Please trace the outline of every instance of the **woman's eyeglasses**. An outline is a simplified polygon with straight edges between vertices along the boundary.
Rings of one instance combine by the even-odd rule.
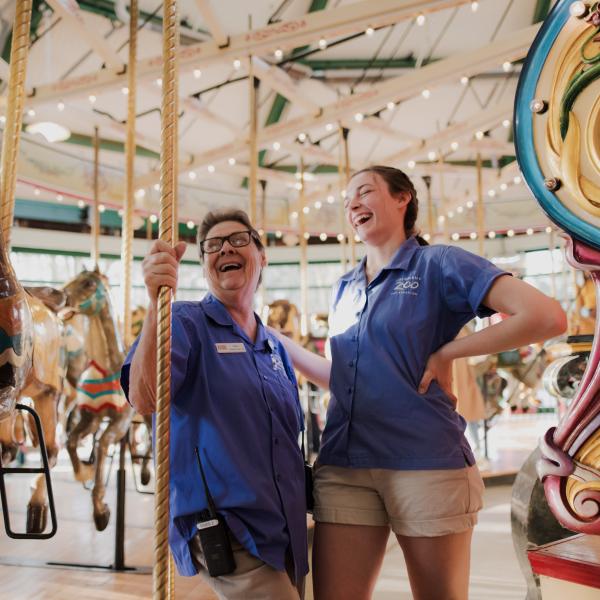
[[[249,230],[243,231],[235,232],[227,236],[215,237],[205,239],[200,242],[200,247],[203,253],[214,253],[221,250],[225,241],[228,241],[233,248],[238,248],[246,246],[249,244],[253,236],[252,232]]]

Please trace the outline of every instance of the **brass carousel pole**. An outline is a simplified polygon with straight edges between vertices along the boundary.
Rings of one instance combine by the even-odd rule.
[[[350,170],[349,147],[348,141],[349,129],[342,127],[343,154],[344,158],[344,188],[346,190],[350,179]],[[356,247],[353,230],[350,228],[349,236],[350,258],[350,267],[354,268],[356,261]],[[344,218],[344,231],[346,231],[348,226],[346,219]]]
[[[258,115],[258,92],[259,80],[254,75],[252,59],[250,55],[249,60],[249,99],[250,121],[249,144],[250,160],[249,193],[250,198],[249,207],[249,215],[251,224],[256,227],[257,209],[258,156],[257,143]]]
[[[99,269],[99,263],[100,253],[99,248],[100,226],[99,193],[99,148],[100,144],[99,131],[98,127],[94,127],[94,138],[93,142],[94,156],[93,185],[92,229],[92,260],[95,269]]]
[[[162,287],[159,292],[157,330],[157,371],[156,456],[155,529],[154,547],[155,557],[153,573],[153,600],[165,600],[172,598],[174,577],[168,544],[169,516],[169,457],[170,435],[170,403],[171,303],[172,293],[170,288]],[[161,197],[159,228],[159,238],[173,246],[173,208],[176,198],[177,170],[176,157],[178,117],[177,52],[179,41],[177,1],[173,0],[163,0],[163,77],[161,115]]]
[[[484,203],[483,190],[482,167],[482,162],[481,153],[478,151],[476,160],[477,176],[477,223],[478,245],[478,252],[480,256],[484,257],[484,239],[485,235],[484,224]]]
[[[345,197],[344,195],[346,187],[345,182],[344,166],[343,147],[342,139],[343,137],[343,129],[341,125],[339,126],[340,138],[338,159],[339,191],[339,216],[340,230],[342,237],[340,241],[341,259],[342,272],[345,273],[348,267],[347,267],[346,234],[346,221],[344,205]]]
[[[305,236],[306,229],[304,207],[306,206],[305,187],[305,181],[304,176],[305,172],[303,159],[301,157],[300,168],[300,180],[298,222],[299,226],[300,242],[300,293],[301,299],[300,303],[301,317],[300,328],[301,326],[301,336],[304,338],[308,333],[308,269],[307,246],[307,240]]]
[[[134,168],[136,147],[135,134],[136,108],[136,76],[137,42],[138,0],[131,0],[130,8],[129,54],[128,65],[128,108],[125,158],[126,162],[126,184],[122,231],[122,249],[121,256],[123,272],[123,308],[124,312],[123,323],[125,345],[128,349],[132,343],[131,322],[131,282],[132,260],[134,189],[134,180],[135,172]]]
[[[266,193],[267,181],[262,179],[259,181],[261,188],[260,230],[259,232],[263,246],[266,250],[268,240],[266,224]],[[265,303],[265,288],[264,281],[261,281],[257,295],[258,310],[259,314],[262,314]]]
[[[433,244],[435,235],[435,220],[434,216],[433,203],[431,191],[431,175],[426,175],[422,177],[422,178],[427,190],[428,232],[429,230],[430,239]]]
[[[4,130],[2,149],[2,157],[1,203],[2,231],[7,253],[10,249],[10,237],[14,214],[14,201],[16,182],[16,170],[25,94],[25,86],[32,6],[32,0],[19,0],[16,4],[16,11],[12,36],[6,120]]]

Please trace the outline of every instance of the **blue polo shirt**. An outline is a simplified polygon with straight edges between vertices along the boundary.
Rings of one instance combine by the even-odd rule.
[[[169,542],[179,573],[186,576],[196,575],[197,571],[191,559],[188,543],[195,534],[199,514],[207,504],[195,453],[198,446],[211,495],[233,534],[245,549],[279,571],[286,569],[286,552],[293,559],[296,581],[308,572],[305,493],[303,458],[297,440],[304,423],[294,373],[283,347],[256,317],[258,326],[256,341],[252,342],[232,318],[219,300],[209,293],[201,302],[174,302],[172,314],[171,376],[172,380],[170,466],[170,517]],[[128,395],[130,364],[137,345],[133,345],[122,369],[121,384]]]
[[[456,247],[446,246],[420,246],[414,237],[402,244],[389,264],[367,285],[365,273],[365,260],[339,280],[333,292],[329,331],[333,364],[330,381],[331,397],[318,463],[355,468],[422,469],[452,469],[474,464],[473,454],[464,436],[465,421],[455,410],[451,401],[435,381],[424,395],[417,392],[429,356],[443,345],[455,338],[461,328],[476,315],[483,317],[493,313],[481,303],[495,279],[505,273],[486,260]]]

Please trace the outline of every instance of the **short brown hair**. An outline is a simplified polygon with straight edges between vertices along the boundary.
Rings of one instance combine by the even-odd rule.
[[[370,172],[378,174],[386,182],[389,191],[392,196],[396,196],[402,192],[406,192],[410,194],[411,198],[406,208],[404,223],[405,236],[410,237],[416,233],[415,226],[418,214],[418,202],[416,190],[410,178],[401,170],[393,167],[378,165],[365,168],[353,173],[352,177],[362,173],[366,173]]]
[[[222,222],[231,221],[237,222],[245,226],[251,233],[252,239],[259,250],[264,250],[260,235],[252,225],[246,212],[238,209],[223,209],[223,210],[209,211],[205,216],[198,229],[197,236],[197,242],[200,259],[203,260],[203,253],[201,247],[201,242],[205,239],[207,234],[213,227]]]

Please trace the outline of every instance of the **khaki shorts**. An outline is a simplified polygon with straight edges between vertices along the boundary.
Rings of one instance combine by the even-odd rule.
[[[293,568],[291,562],[286,571],[277,571],[265,562],[249,553],[237,540],[232,537],[232,547],[236,568],[234,572],[228,575],[216,577],[211,577],[208,573],[198,534],[190,542],[190,549],[194,563],[199,569],[199,574],[215,593],[220,600],[304,600],[304,576],[297,586],[292,581]]]
[[[419,470],[359,469],[338,467],[327,465],[317,465],[314,476],[314,492],[315,504],[313,519],[318,522],[378,526],[389,525],[395,534],[413,537],[435,537],[464,531],[473,527],[477,521],[477,513],[483,506],[482,500],[484,485],[476,465],[459,469],[443,470]]]

